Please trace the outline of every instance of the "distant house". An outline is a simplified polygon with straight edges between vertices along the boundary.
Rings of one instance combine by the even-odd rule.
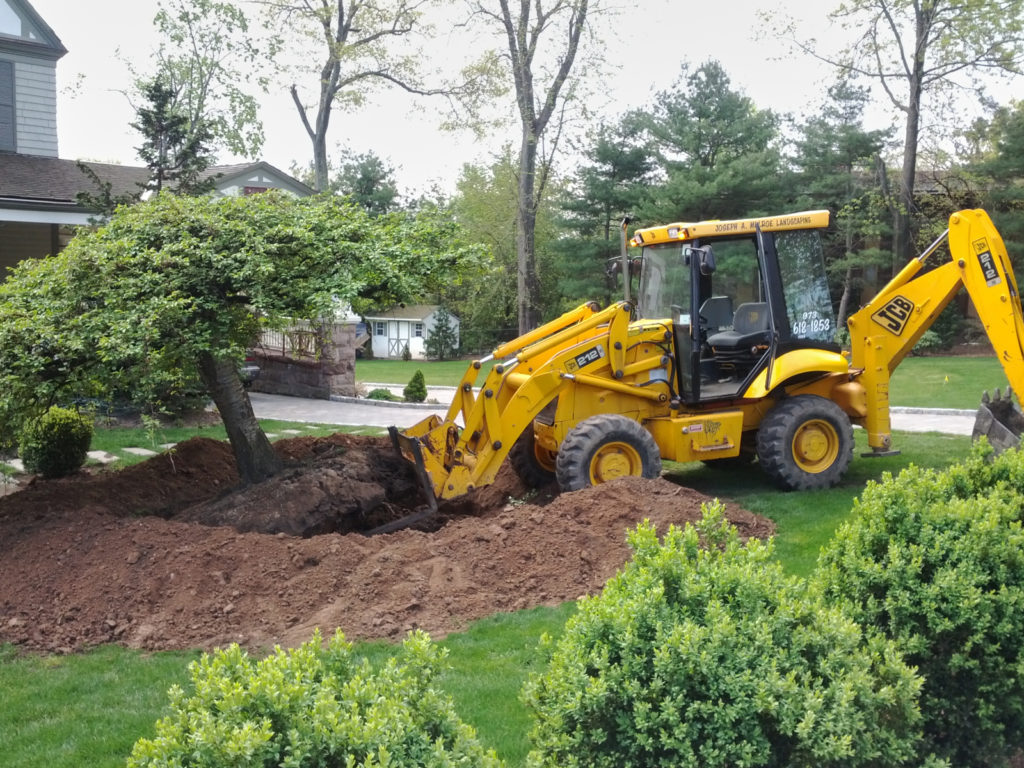
[[[438,311],[442,308],[437,305],[411,305],[380,312],[366,313],[365,318],[371,338],[372,351],[374,358],[402,358],[404,350],[408,345],[411,358],[426,359],[425,340],[438,323]],[[449,313],[448,320],[454,332],[457,346],[460,322],[458,317]]]
[[[56,64],[67,52],[60,40],[27,0],[0,0],[0,281],[9,267],[26,258],[38,258],[59,252],[74,234],[74,227],[90,224],[97,214],[77,202],[78,193],[100,194],[98,184],[78,167],[77,161],[59,158],[57,136]],[[276,188],[297,196],[309,196],[314,190],[264,161],[208,168],[204,175],[216,177],[214,193],[227,196],[251,194]],[[103,184],[110,184],[110,193],[113,197],[139,193],[149,179],[148,168],[89,162],[85,164]]]

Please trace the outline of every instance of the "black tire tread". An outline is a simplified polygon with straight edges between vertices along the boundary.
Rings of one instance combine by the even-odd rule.
[[[639,422],[619,414],[599,414],[581,421],[568,434],[560,446],[556,462],[556,474],[560,488],[564,491],[579,490],[589,485],[589,468],[591,460],[598,449],[609,442],[628,442],[636,448],[641,457],[642,477],[654,479],[661,475],[661,458],[660,451],[653,437]]]
[[[759,462],[764,472],[778,485],[786,490],[808,490],[832,487],[840,482],[852,460],[853,444],[853,430],[848,416],[832,401],[816,395],[800,395],[781,401],[766,417],[757,432],[757,452]],[[808,473],[798,467],[791,453],[792,440],[796,430],[800,425],[812,419],[828,420],[836,429],[840,442],[839,452],[833,465],[821,473]]]

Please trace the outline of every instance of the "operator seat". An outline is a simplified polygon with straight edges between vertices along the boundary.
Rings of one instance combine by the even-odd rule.
[[[761,356],[761,348],[770,344],[768,303],[760,302],[742,303],[735,311],[732,330],[724,331],[710,335],[706,341],[712,349],[715,360],[721,370],[740,375],[748,371]]]

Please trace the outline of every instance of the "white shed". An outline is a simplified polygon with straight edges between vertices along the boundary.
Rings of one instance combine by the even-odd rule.
[[[425,340],[437,325],[440,305],[411,305],[397,307],[386,311],[366,313],[365,318],[371,338],[373,357],[399,359],[403,357],[403,352],[407,344],[412,359],[426,359]],[[448,312],[448,321],[454,332],[455,345],[458,345],[460,320],[456,316]]]

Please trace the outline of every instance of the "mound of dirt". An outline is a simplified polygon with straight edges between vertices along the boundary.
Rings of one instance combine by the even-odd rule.
[[[275,443],[290,468],[269,482],[240,490],[231,452],[225,443],[196,438],[159,457],[120,471],[84,473],[57,481],[37,481],[0,501],[0,639],[40,650],[67,652],[106,642],[147,649],[206,648],[236,642],[251,648],[300,644],[319,626],[327,634],[339,626],[350,639],[395,638],[419,627],[438,637],[493,613],[554,604],[596,592],[629,558],[625,532],[646,517],[660,529],[698,519],[704,496],[663,480],[626,479],[562,496],[547,488],[532,497],[506,466],[494,484],[440,511],[427,528],[370,537],[352,531],[408,514],[422,502],[408,468],[380,438],[337,435],[327,438],[298,438]],[[744,536],[765,537],[773,532],[772,522],[731,506],[727,514]]]

